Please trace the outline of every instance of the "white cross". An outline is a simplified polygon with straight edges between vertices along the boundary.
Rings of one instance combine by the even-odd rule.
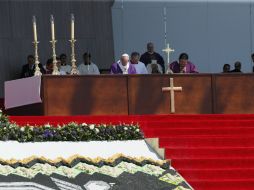
[[[177,91],[182,91],[182,87],[174,87],[174,83],[173,78],[170,78],[170,87],[162,87],[162,92],[165,92],[170,91],[170,101],[171,113],[175,113],[175,101],[174,92]]]
[[[167,64],[170,64],[170,53],[176,51],[174,49],[170,48],[169,44],[167,44],[166,48],[161,51],[165,52],[167,55]]]

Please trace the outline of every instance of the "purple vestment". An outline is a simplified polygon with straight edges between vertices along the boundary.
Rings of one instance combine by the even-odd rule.
[[[111,74],[123,74],[123,72],[118,63],[115,63],[111,65],[111,69],[109,70],[111,70]],[[136,74],[136,70],[134,65],[130,64],[129,63],[128,74]]]
[[[192,63],[188,61],[185,68],[185,73],[198,73],[198,72],[195,65]],[[173,72],[174,73],[180,73],[180,64],[176,61],[172,62],[169,66],[170,68]]]

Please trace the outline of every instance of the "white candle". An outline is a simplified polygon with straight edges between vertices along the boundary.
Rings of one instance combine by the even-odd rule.
[[[54,18],[52,14],[51,16],[51,20],[50,18],[51,24],[51,33],[52,41],[56,40],[55,39],[55,33],[54,22]]]
[[[75,18],[74,20],[74,16],[75,15],[71,14],[71,39],[74,39],[74,22]]]
[[[36,22],[36,18],[37,17],[33,16],[33,28],[34,38],[34,42],[37,42],[37,31]]]

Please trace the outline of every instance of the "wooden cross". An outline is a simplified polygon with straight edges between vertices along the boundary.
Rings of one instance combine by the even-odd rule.
[[[166,47],[166,48],[161,51],[165,52],[167,55],[167,64],[170,64],[170,56],[171,52],[174,52],[175,50],[171,48],[170,47],[168,43]]]
[[[174,92],[177,91],[182,91],[182,87],[174,87],[174,82],[173,78],[170,78],[170,87],[162,87],[162,92],[165,92],[170,91],[170,101],[171,113],[175,113],[175,101]]]

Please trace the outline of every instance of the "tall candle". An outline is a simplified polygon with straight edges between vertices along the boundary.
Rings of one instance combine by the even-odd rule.
[[[37,42],[37,29],[36,22],[36,18],[37,17],[33,16],[33,21],[32,19],[33,23],[33,28],[34,38],[34,42]]]
[[[74,23],[75,19],[73,14],[71,14],[71,39],[74,39]]]
[[[52,41],[56,40],[55,39],[55,33],[54,22],[54,18],[52,14],[50,19],[51,23],[51,33]]]

